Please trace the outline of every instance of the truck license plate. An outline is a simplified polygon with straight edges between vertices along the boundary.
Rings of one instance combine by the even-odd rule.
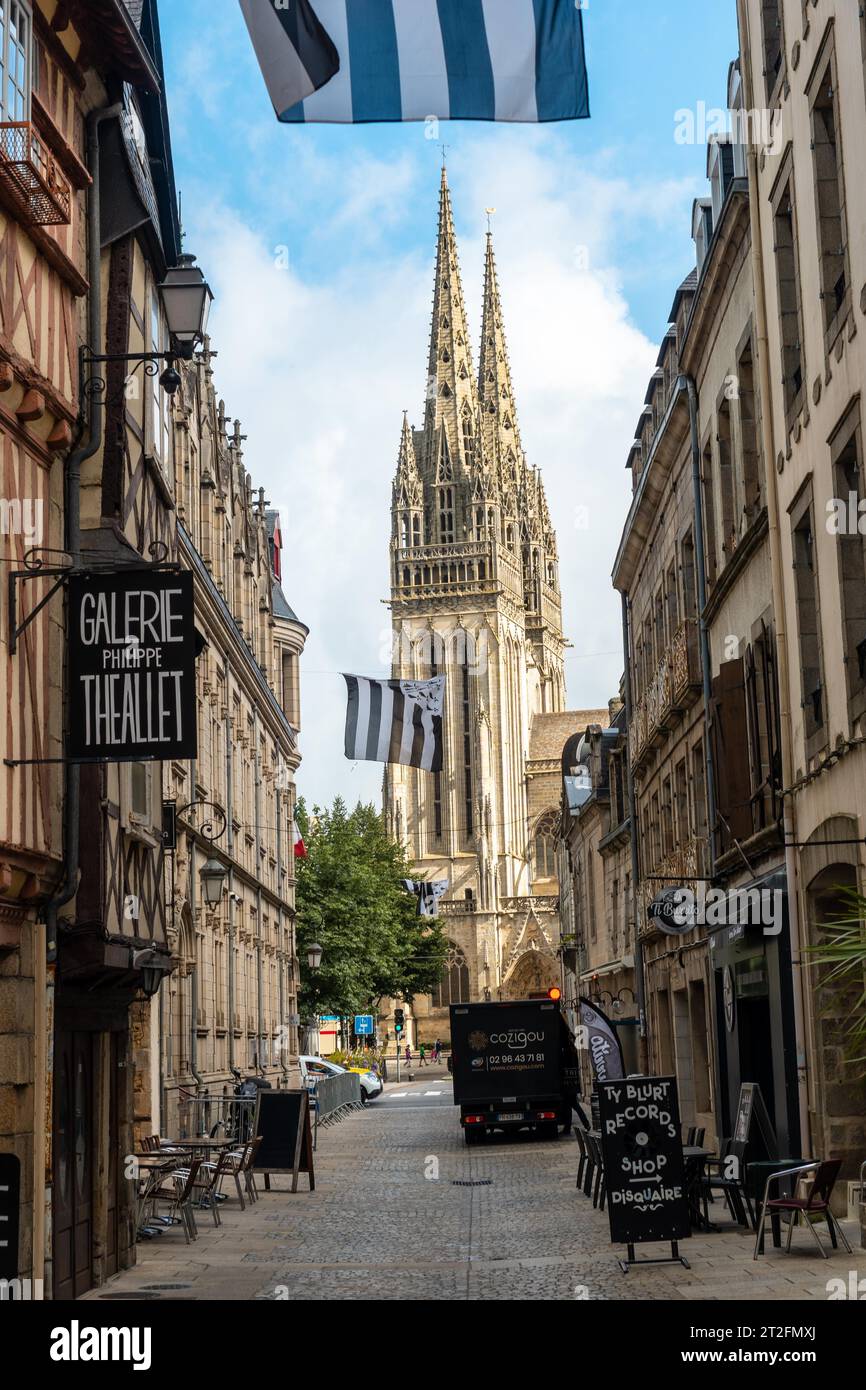
[[[516,1121],[524,1119],[523,1112],[506,1112],[498,1114],[497,1118],[499,1122],[510,1121]]]

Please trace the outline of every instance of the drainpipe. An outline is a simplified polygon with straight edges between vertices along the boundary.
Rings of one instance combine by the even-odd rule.
[[[42,1111],[45,1120],[34,1124],[34,1198],[33,1275],[38,1279],[37,1266],[42,1263],[45,1297],[52,1296],[53,1270],[52,1227],[48,1215],[52,1208],[53,1166],[53,1077],[54,1021],[58,910],[70,902],[77,892],[79,876],[80,764],[66,763],[65,772],[64,877],[56,893],[43,907],[46,927],[44,1002],[44,1089]],[[101,125],[121,115],[122,105],[118,104],[89,113],[86,125],[86,165],[92,181],[88,196],[88,346],[95,352],[100,347],[102,326],[100,180],[99,154]],[[65,464],[65,549],[72,557],[74,570],[81,567],[80,490],[82,464],[100,450],[103,438],[104,402],[98,387],[90,387],[86,432]],[[36,1201],[37,1174],[44,1172],[44,1205]],[[84,386],[83,351],[79,349],[79,394]]]
[[[747,147],[751,254],[755,300],[755,319],[761,399],[761,433],[767,483],[768,539],[771,563],[779,679],[782,778],[784,790],[793,784],[793,742],[789,675],[788,628],[781,547],[780,512],[773,432],[773,397],[769,366],[766,290],[761,237],[757,152],[751,141]],[[808,1065],[807,1030],[811,1031],[811,995],[802,962],[806,946],[804,925],[799,911],[796,812],[793,795],[783,795],[782,820],[792,954],[793,1000],[801,1154],[812,1153],[811,1112],[813,1098],[813,1077]],[[740,45],[740,64],[746,110],[753,110],[751,39],[748,13],[743,0],[736,0]]]
[[[712,692],[711,685],[709,643],[705,612],[707,598],[706,587],[700,445],[699,440],[697,390],[692,376],[680,375],[678,389],[687,389],[691,440],[694,511],[695,554],[697,577],[697,596],[702,683],[706,728],[705,751],[707,783],[709,876],[714,877],[716,860],[716,828],[717,807],[713,747],[709,729]]]
[[[193,957],[190,981],[190,1018],[189,1022],[190,1070],[198,1089],[204,1089],[205,1083],[197,1068],[198,962],[198,929],[197,876],[195,870],[196,843],[194,835],[189,835],[187,840],[189,865],[188,874],[188,889],[193,929]],[[196,759],[190,761],[190,783],[193,790],[196,785]]]
[[[632,894],[635,959],[635,976],[639,1022],[639,1070],[644,1075],[648,1073],[649,1057],[646,1000],[645,962],[638,907],[639,892],[638,828],[631,753],[632,720],[630,602],[628,594],[622,591],[621,596],[626,728],[628,732],[627,741],[627,791],[629,808]]]
[[[230,1071],[235,1067],[235,1045],[234,1024],[235,1002],[235,931],[234,872],[230,867],[228,879],[228,956],[227,967],[228,1041],[228,1061]],[[226,652],[225,665],[225,683],[227,706],[227,713],[225,733],[227,827],[227,847],[229,858],[234,860],[234,835],[232,823],[233,791],[233,723],[229,660]]]

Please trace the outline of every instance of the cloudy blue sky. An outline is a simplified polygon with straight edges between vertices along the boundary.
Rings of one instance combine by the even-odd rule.
[[[335,795],[378,800],[382,768],[346,762],[342,752],[344,686],[339,671],[387,675],[389,497],[403,408],[419,424],[425,384],[441,147],[422,126],[280,127],[273,116],[236,0],[163,0],[161,11],[175,161],[188,249],[196,252],[217,296],[212,320],[217,382],[230,414],[245,426],[247,466],[284,518],[286,595],[311,632],[303,665],[302,795],[324,804]],[[585,19],[592,119],[550,127],[442,123],[476,366],[486,206],[495,206],[495,245],[523,438],[529,461],[542,468],[559,538],[566,630],[573,644],[567,666],[570,708],[596,708],[616,692],[621,668],[619,606],[609,576],[629,497],[624,463],[675,288],[692,265],[691,200],[706,193],[705,146],[675,141],[676,112],[724,106],[728,65],[736,51],[735,0],[588,0]]]

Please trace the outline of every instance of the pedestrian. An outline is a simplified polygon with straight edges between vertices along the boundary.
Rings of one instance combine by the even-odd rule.
[[[442,1045],[441,1040],[437,1038],[434,1045],[434,1061],[438,1063],[441,1057]]]
[[[423,1066],[427,1064],[426,1059],[426,1047],[422,1042],[419,1046],[419,1066]]]
[[[407,1064],[411,1064],[412,1057],[410,1045],[407,1042],[405,1049],[405,1060]]]

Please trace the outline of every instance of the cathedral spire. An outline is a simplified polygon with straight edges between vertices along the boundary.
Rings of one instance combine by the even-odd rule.
[[[448,465],[456,475],[468,468],[474,454],[477,429],[477,401],[450,194],[446,170],[442,167],[435,286],[429,357],[425,433],[428,447],[424,467],[434,475]]]
[[[394,485],[394,506],[423,506],[423,487],[418,469],[413,436],[408,419],[408,413],[404,410],[396,475]]]
[[[522,457],[514,393],[512,384],[493,247],[492,233],[488,230],[486,247],[482,329],[478,392],[480,404],[483,445],[490,462],[498,466],[504,484],[512,483],[519,484],[522,472]]]

